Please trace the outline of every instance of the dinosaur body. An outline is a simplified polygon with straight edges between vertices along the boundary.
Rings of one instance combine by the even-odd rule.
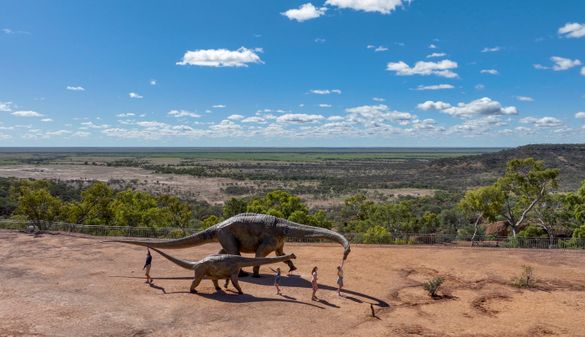
[[[216,289],[220,290],[218,280],[223,279],[229,279],[237,290],[239,294],[243,294],[238,281],[238,274],[241,268],[245,267],[256,266],[288,261],[297,257],[293,254],[275,257],[254,258],[244,257],[237,255],[224,254],[210,255],[199,261],[190,261],[177,258],[169,255],[155,248],[151,248],[172,262],[184,268],[194,271],[194,278],[190,288],[191,293],[196,293],[196,288],[203,279],[211,279]]]
[[[344,248],[344,261],[350,252],[350,246],[348,241],[343,235],[327,229],[299,224],[294,222],[269,215],[250,213],[244,213],[232,217],[205,230],[181,239],[164,241],[114,240],[114,242],[120,242],[156,248],[171,249],[176,249],[196,246],[211,242],[219,242],[222,247],[219,253],[224,254],[240,255],[240,253],[254,253],[256,257],[265,257],[274,251],[277,256],[284,256],[283,246],[286,238],[310,238],[327,239],[340,243]],[[289,259],[287,263],[291,271],[297,269]],[[259,276],[259,266],[254,266],[254,276]]]

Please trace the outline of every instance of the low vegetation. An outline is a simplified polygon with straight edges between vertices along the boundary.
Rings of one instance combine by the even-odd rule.
[[[437,294],[441,286],[444,282],[444,279],[441,277],[436,277],[432,279],[424,283],[423,282],[423,287],[431,297],[435,298],[438,296]]]
[[[301,179],[304,193],[313,188],[323,189],[329,187],[325,194],[338,196],[350,186],[353,193],[338,206],[309,207],[303,198],[289,189],[261,190],[247,187],[225,186],[234,194],[219,207],[189,196],[138,190],[139,182],[126,181],[96,182],[0,178],[0,217],[29,220],[40,226],[44,223],[57,221],[78,224],[160,228],[172,226],[183,234],[188,229],[199,229],[211,226],[238,213],[249,212],[266,213],[304,224],[328,228],[352,235],[353,242],[406,244],[422,242],[425,234],[441,234],[466,238],[488,238],[492,235],[511,235],[503,245],[513,247],[521,246],[521,238],[532,237],[549,238],[551,246],[578,247],[585,234],[585,183],[573,191],[560,190],[559,182],[567,168],[557,169],[533,158],[511,159],[500,169],[500,173],[477,187],[465,189],[465,184],[452,184],[448,189],[437,189],[433,194],[424,196],[411,195],[373,198],[358,186],[372,187],[369,182],[384,183],[382,172],[386,162],[370,158],[367,162],[356,160],[355,167],[345,171],[335,171],[337,166],[323,170],[320,162],[289,163],[285,162],[266,162],[261,175],[280,176],[284,179]],[[244,161],[215,163],[214,170],[194,169],[192,157],[173,164],[155,164],[171,173],[184,169],[186,174],[233,174],[247,181],[259,178],[249,174],[246,167],[261,164]],[[151,161],[162,159],[151,155],[144,158],[113,157],[106,165],[156,165]],[[72,156],[52,156],[47,154],[35,160],[70,161]],[[430,166],[439,171],[445,160],[460,164],[461,158],[434,160]],[[486,233],[489,224],[499,221],[503,224],[499,232]],[[498,158],[495,153],[476,156],[481,163],[493,165],[484,158]],[[82,156],[83,165],[100,165],[105,164]],[[320,182],[313,186],[305,183],[313,178]],[[416,176],[423,176],[430,171],[421,170]],[[436,175],[429,175],[423,179],[436,179]],[[355,172],[357,179],[347,178]],[[297,169],[308,176],[299,176]],[[244,191],[248,196],[237,196]],[[33,160],[27,157],[18,160]],[[366,166],[370,171],[362,172]]]

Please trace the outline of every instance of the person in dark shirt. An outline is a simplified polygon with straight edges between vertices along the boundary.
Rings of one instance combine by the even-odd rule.
[[[152,260],[152,256],[149,249],[147,249],[147,253],[145,265],[144,264],[143,270],[145,270],[146,282],[144,283],[152,284],[153,280],[150,275],[151,266]]]

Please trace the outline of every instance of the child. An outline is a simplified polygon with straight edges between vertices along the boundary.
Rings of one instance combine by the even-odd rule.
[[[318,278],[318,273],[317,275],[318,268],[316,265],[312,270],[312,276],[311,283],[313,291],[312,296],[312,300],[314,301],[318,301],[318,298],[316,297],[316,293],[318,289],[318,282],[317,284]]]
[[[282,269],[278,268],[275,270],[271,268],[270,268],[275,274],[274,284],[276,288],[277,292],[277,295],[282,295],[280,288],[281,270]]]
[[[338,290],[337,292],[338,296],[343,296],[340,294],[344,284],[343,281],[343,262],[342,265],[338,266],[337,269],[337,280]]]
[[[146,282],[144,283],[151,284],[152,284],[153,280],[150,275],[149,272],[150,274],[152,260],[152,256],[149,249],[147,247],[147,253],[145,265],[144,264],[143,270],[145,270]]]

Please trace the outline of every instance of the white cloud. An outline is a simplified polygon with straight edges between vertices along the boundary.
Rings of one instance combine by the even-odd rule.
[[[320,95],[337,94],[341,94],[342,92],[341,90],[337,89],[314,89],[309,91],[311,92],[311,93]]]
[[[389,50],[388,48],[381,45],[379,46],[371,45],[367,45],[366,49],[372,49],[376,52],[381,52]]]
[[[577,23],[566,23],[564,26],[558,29],[558,33],[561,37],[570,38],[578,38],[585,37],[585,24]]]
[[[427,47],[430,49],[437,49],[438,48],[435,44],[431,44]]]
[[[0,101],[0,112],[8,112],[12,111],[12,102],[4,102]]]
[[[286,11],[281,13],[282,15],[287,17],[290,20],[295,20],[301,22],[317,18],[325,14],[327,7],[316,8],[312,3],[304,3],[299,8],[295,9],[290,9]]]
[[[579,112],[575,113],[575,118],[581,119],[585,119],[585,112]]]
[[[582,64],[580,60],[578,59],[571,60],[571,59],[560,57],[558,56],[554,56],[550,58],[553,63],[555,64],[551,67],[547,66],[544,66],[540,64],[535,64],[533,68],[541,70],[551,69],[555,71],[562,71],[567,70],[580,65]]]
[[[495,46],[497,47],[486,47],[481,50],[482,53],[496,52],[501,50],[501,47]]]
[[[322,108],[330,108],[333,106],[330,104],[321,103],[320,105],[319,103],[319,107]]]
[[[9,35],[16,34],[30,34],[30,32],[26,31],[22,31],[18,30],[16,31],[9,28],[3,28],[1,31],[5,34]]]
[[[577,59],[573,60],[561,57],[555,56],[550,59],[556,64],[551,68],[556,71],[561,71],[565,70],[581,65],[581,61]]]
[[[474,86],[475,89],[479,91],[483,90],[485,89],[485,85],[481,84],[478,84]]]
[[[391,111],[387,105],[383,104],[379,104],[377,105],[366,105],[349,108],[345,110],[350,114],[349,121],[362,123],[370,125],[372,124],[381,123],[388,120],[402,122],[413,120],[417,117],[407,112]]]
[[[155,79],[151,79],[150,81],[149,79],[149,84],[153,86],[157,85],[157,80]]]
[[[249,63],[264,63],[262,61],[256,52],[260,52],[262,50],[257,48],[253,50],[241,46],[238,50],[218,49],[214,49],[187,51],[180,62],[175,63],[178,65],[191,65],[211,67],[247,67]]]
[[[45,134],[50,137],[51,136],[62,136],[66,135],[71,134],[71,131],[62,129],[61,130],[51,131],[47,131]]]
[[[261,124],[266,123],[266,120],[264,118],[257,116],[253,116],[245,118],[242,121],[242,123],[256,123]]]
[[[154,121],[140,121],[142,122],[137,122],[136,125],[147,128],[165,128],[169,126],[170,125],[162,122]]]
[[[227,119],[229,120],[236,121],[244,119],[244,116],[237,114],[232,114],[234,115],[230,115]]]
[[[582,76],[585,76],[585,67],[582,67],[580,72]]]
[[[131,92],[128,94],[130,98],[138,99],[142,99],[144,97],[139,94],[134,92]]]
[[[90,132],[82,131],[77,131],[71,135],[74,137],[78,137],[83,138],[90,136],[91,134]]]
[[[280,116],[275,120],[279,123],[293,123],[297,124],[314,123],[324,119],[325,117],[321,115],[311,114],[285,114]]]
[[[99,129],[105,129],[110,128],[110,125],[104,124],[99,125],[94,123],[90,121],[88,122],[83,122],[80,124],[84,126],[84,128]]]
[[[447,55],[446,53],[441,53],[443,52],[439,53],[435,52],[426,56],[428,58],[432,58],[443,57]]]
[[[386,100],[383,98],[377,97],[373,97],[372,100],[378,102],[383,102]]]
[[[419,61],[411,68],[409,65],[402,61],[398,62],[391,62],[387,64],[387,70],[395,72],[398,76],[402,76],[423,75],[421,76],[434,75],[449,78],[455,78],[459,76],[450,69],[455,69],[459,66],[456,62],[449,60],[443,60],[438,62],[431,62]]]
[[[515,97],[518,101],[527,102],[532,102],[535,100],[531,97],[527,96],[515,96]]]
[[[345,9],[351,9],[360,11],[371,12],[378,12],[384,14],[388,14],[395,10],[399,6],[403,6],[403,2],[411,2],[407,0],[327,0],[325,4],[327,5],[334,6]]]
[[[419,85],[415,90],[421,91],[428,90],[436,90],[453,89],[454,87],[453,85],[449,84],[439,84],[437,85],[429,85],[425,86],[423,85]]]
[[[184,110],[172,110],[168,112],[168,115],[177,118],[187,117],[198,118],[202,116],[196,113]]]
[[[324,38],[316,38],[315,37],[314,42],[317,43],[321,44],[326,42],[327,40]]]
[[[522,123],[529,124],[533,124],[535,127],[542,128],[557,127],[562,125],[562,122],[558,119],[554,117],[544,117],[540,118],[530,117],[525,117],[527,118],[523,118],[519,121]]]
[[[431,101],[427,101],[418,105],[417,108],[424,110],[439,110],[450,115],[455,117],[468,118],[473,116],[506,115],[513,115],[518,114],[517,108],[513,106],[503,107],[500,102],[495,101],[488,97],[484,97],[467,103],[458,103],[457,106],[452,106],[451,104],[439,101],[435,102]]]
[[[225,108],[226,108],[226,105],[220,104],[216,104],[218,105],[213,105],[212,108],[220,109]]]
[[[81,86],[68,86],[67,85],[66,90],[75,91],[85,91],[85,88]]]
[[[49,118],[45,118],[41,119],[41,122],[53,122],[53,119]]]
[[[122,114],[117,114],[116,117],[124,118],[127,117],[135,116],[135,114],[133,113],[120,113]]]
[[[43,117],[43,115],[37,112],[33,111],[15,111],[10,114],[17,117]]]
[[[426,110],[443,110],[451,107],[452,106],[448,103],[440,101],[429,101],[431,100],[418,104],[417,107],[420,110],[428,111]]]
[[[498,75],[499,74],[498,70],[494,69],[483,69],[479,72],[482,74]]]

